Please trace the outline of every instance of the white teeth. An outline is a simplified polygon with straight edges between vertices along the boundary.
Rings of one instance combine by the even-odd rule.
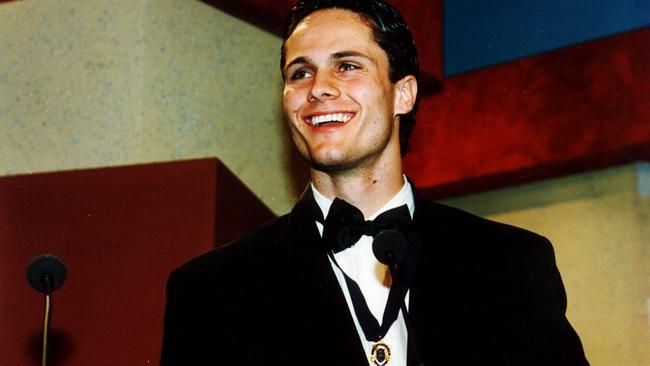
[[[333,114],[328,114],[315,116],[311,117],[310,120],[311,124],[316,125],[326,122],[339,122],[344,123],[349,121],[353,117],[353,113],[331,113]]]

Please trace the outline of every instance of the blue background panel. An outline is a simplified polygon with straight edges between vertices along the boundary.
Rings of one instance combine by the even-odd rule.
[[[450,76],[492,65],[631,30],[650,25],[650,0],[536,0],[450,0],[444,2],[444,75]]]

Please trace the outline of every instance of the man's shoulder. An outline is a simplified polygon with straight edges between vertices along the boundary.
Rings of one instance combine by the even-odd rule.
[[[172,275],[193,281],[202,279],[213,280],[223,275],[234,276],[244,276],[248,273],[261,271],[288,249],[287,215],[284,215],[233,241],[218,247],[189,260],[174,270]]]
[[[421,206],[423,211],[420,215],[428,219],[418,225],[425,233],[426,239],[423,243],[423,256],[453,272],[459,288],[472,288],[484,294],[482,301],[486,304],[495,299],[491,294],[497,294],[519,298],[519,292],[526,287],[538,286],[540,276],[554,277],[556,272],[554,251],[550,241],[541,235],[519,227],[486,219],[459,209],[437,203],[427,202]]]
[[[547,247],[549,244],[547,239],[541,235],[523,228],[485,218],[454,207],[423,199],[419,199],[417,209],[421,210],[419,216],[423,222],[419,224],[437,231],[441,236],[478,245],[492,249],[502,248],[506,250],[529,249],[533,247]]]

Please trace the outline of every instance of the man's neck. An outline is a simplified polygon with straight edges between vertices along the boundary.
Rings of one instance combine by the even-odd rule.
[[[311,171],[312,182],[317,190],[323,195],[331,200],[337,197],[346,201],[359,208],[363,213],[366,218],[375,212],[400,191],[404,183],[401,165],[393,166],[389,169],[375,170],[371,172],[367,172],[352,174],[330,174],[313,169]]]

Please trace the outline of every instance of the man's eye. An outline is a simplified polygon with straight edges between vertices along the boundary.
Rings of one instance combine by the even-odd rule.
[[[359,68],[355,65],[350,63],[341,63],[339,67],[339,70],[342,71],[351,71]]]
[[[299,71],[295,71],[291,76],[291,80],[297,80],[305,78],[310,76],[311,75],[308,71],[304,70],[297,70]]]

